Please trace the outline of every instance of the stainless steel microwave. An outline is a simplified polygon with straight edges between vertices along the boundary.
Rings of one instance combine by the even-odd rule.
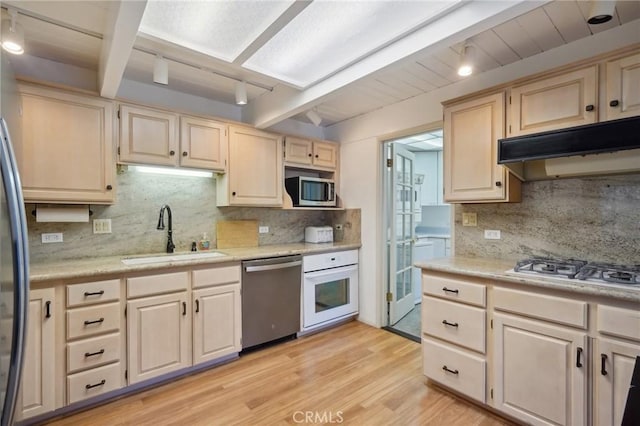
[[[302,207],[307,206],[321,206],[336,207],[335,181],[332,180],[319,178],[300,176],[285,179],[285,187],[292,199],[293,205]]]

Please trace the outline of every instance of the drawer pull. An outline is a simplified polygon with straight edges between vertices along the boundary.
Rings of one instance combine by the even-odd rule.
[[[104,290],[99,290],[101,291],[93,292],[84,292],[84,296],[86,297],[95,296],[101,296],[104,294]]]
[[[450,289],[446,287],[444,287],[441,289],[445,292],[447,292],[457,294],[459,293],[459,290],[457,289]]]
[[[199,313],[200,309],[199,301],[197,298],[195,302],[196,306],[195,312],[198,313]]]
[[[93,352],[94,353],[87,352],[85,353],[85,357],[88,357],[100,355],[104,354],[105,350],[103,349],[99,350],[101,351]]]
[[[186,316],[187,312],[187,309],[186,302],[182,302],[183,307],[183,311],[182,315],[185,316]]]
[[[580,347],[577,348],[576,359],[576,367],[581,368],[583,365],[581,361],[581,360],[583,349]]]
[[[85,387],[87,390],[90,389],[97,387],[102,386],[107,382],[105,381],[107,380],[103,379],[98,383],[94,384],[89,384],[85,385]]]
[[[452,370],[450,369],[445,365],[441,368],[445,371],[451,373],[458,376],[459,372],[456,368],[456,370]]]
[[[601,375],[605,376],[609,373],[606,370],[606,362],[607,358],[608,358],[606,354],[601,354]]]
[[[84,325],[87,326],[89,325],[102,323],[104,320],[104,318],[99,318],[101,319],[91,321],[87,320],[84,321]]]
[[[457,323],[451,323],[446,320],[443,320],[442,323],[443,324],[447,326],[449,326],[457,328],[460,325]]]

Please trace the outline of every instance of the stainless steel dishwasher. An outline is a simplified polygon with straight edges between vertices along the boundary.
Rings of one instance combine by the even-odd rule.
[[[242,262],[242,345],[244,350],[248,348],[295,334],[300,331],[300,308],[302,273],[300,255],[295,255],[246,261]]]

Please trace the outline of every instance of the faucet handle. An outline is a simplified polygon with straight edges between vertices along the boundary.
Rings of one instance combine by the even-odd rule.
[[[192,252],[196,252],[197,250],[197,243],[194,241],[193,241],[191,246],[191,250]]]

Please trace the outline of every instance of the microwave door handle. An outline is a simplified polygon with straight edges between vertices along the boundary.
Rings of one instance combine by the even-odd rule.
[[[327,184],[329,187],[329,196],[327,201],[334,201],[335,199],[335,183],[327,183]]]

